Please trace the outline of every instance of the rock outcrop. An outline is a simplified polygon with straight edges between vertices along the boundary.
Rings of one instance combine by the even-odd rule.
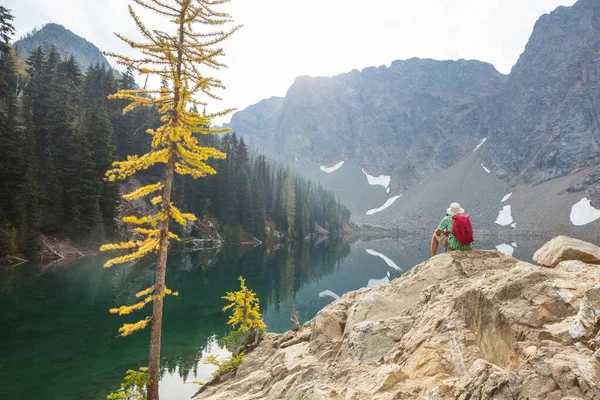
[[[596,246],[584,241],[563,236],[558,236],[547,243],[534,254],[533,259],[541,265],[553,268],[560,264],[562,261],[575,260],[581,261],[592,264],[600,264],[600,248]]]
[[[246,356],[238,371],[222,377],[218,384],[210,385],[194,399],[348,399],[597,399],[600,395],[600,267],[577,260],[562,260],[553,269],[527,263],[494,251],[450,252],[431,258],[389,284],[348,293],[322,310],[298,332],[267,334],[258,348]]]

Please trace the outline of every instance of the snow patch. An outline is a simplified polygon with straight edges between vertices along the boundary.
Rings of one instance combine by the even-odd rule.
[[[514,252],[514,248],[510,245],[506,244],[501,244],[496,246],[496,249],[502,253],[512,256]]]
[[[513,219],[511,213],[511,207],[512,206],[508,205],[504,206],[502,210],[500,211],[495,223],[501,225],[501,226],[505,226],[510,224],[513,223]]]
[[[570,219],[573,225],[580,226],[588,224],[600,218],[600,210],[597,209],[591,206],[590,200],[585,197],[577,203],[573,205],[571,211],[570,215]]]
[[[323,298],[324,297],[330,297],[336,300],[340,300],[340,296],[333,292],[329,290],[326,290],[319,293],[319,297]]]
[[[390,282],[389,278],[387,276],[381,279],[369,279],[367,287],[372,287],[381,285],[386,284]]]
[[[486,172],[487,172],[488,174],[492,172],[487,168],[485,167],[483,163],[481,165],[485,171]]]
[[[476,147],[473,151],[473,153],[479,149],[479,147],[485,143],[487,139],[487,138],[488,137],[482,139],[482,140]]]
[[[371,215],[381,211],[387,208],[393,204],[396,200],[402,196],[403,195],[398,195],[388,199],[383,205],[378,208],[372,209],[366,212],[366,215]]]
[[[380,258],[391,268],[395,269],[395,270],[403,272],[403,269],[396,265],[393,260],[382,254],[370,249],[366,249],[366,252],[371,255],[376,256]]]
[[[389,186],[391,181],[391,177],[386,175],[381,175],[376,177],[374,176],[369,175],[365,170],[361,168],[362,172],[366,175],[369,185],[379,185],[384,187],[389,194]]]
[[[510,198],[513,193],[512,192],[506,195],[502,198],[501,202],[505,202],[506,201]]]
[[[331,173],[342,167],[345,162],[346,161],[342,161],[332,167],[320,166],[320,170],[321,170],[327,173]]]
[[[517,223],[513,223],[509,226],[511,226],[511,228],[515,229],[517,227]]]
[[[517,243],[516,242],[512,242],[511,245],[512,247],[517,248]]]

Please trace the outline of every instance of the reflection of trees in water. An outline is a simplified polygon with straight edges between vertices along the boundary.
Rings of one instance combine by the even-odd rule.
[[[216,348],[221,348],[223,347],[220,339],[226,332],[221,332],[218,334],[208,337],[206,341],[193,349],[189,349],[179,354],[174,358],[166,358],[162,360],[161,373],[161,379],[166,374],[174,374],[176,373],[186,382],[195,380],[198,375],[199,368],[203,363],[203,359],[212,352]]]
[[[217,257],[221,251],[221,248],[217,248],[213,249],[208,249],[200,251],[179,253],[172,255],[176,257],[176,262],[170,263],[170,267],[173,267],[182,272],[189,272],[197,268],[201,268],[202,270],[207,271],[217,265],[218,258]]]
[[[228,291],[236,290],[238,276],[242,275],[247,278],[248,286],[256,292],[261,302],[261,309],[263,313],[271,306],[278,310],[280,304],[292,298],[305,285],[333,272],[341,260],[350,254],[350,246],[346,241],[330,239],[316,245],[310,242],[292,243],[275,251],[268,250],[263,246],[242,250],[238,248],[224,250],[217,254],[211,254],[208,258],[200,252],[180,254],[172,258],[169,267],[184,264],[185,268],[171,268],[167,273],[167,286],[180,292],[180,298],[165,303],[165,322],[163,330],[163,366],[166,372],[179,374],[182,379],[191,381],[190,374],[197,376],[198,364],[202,363],[203,356],[214,337],[220,339],[228,333],[228,328],[225,324],[227,317],[220,309],[226,304],[221,297]],[[213,265],[207,268],[201,263],[209,258]]]
[[[331,238],[316,244],[308,241],[292,243],[280,249],[266,259],[261,275],[261,287],[255,289],[261,299],[261,305],[264,312],[272,305],[278,313],[280,304],[293,298],[304,285],[319,280],[324,276],[332,273],[342,260],[350,254],[350,245],[342,239]]]
[[[131,304],[136,300],[135,294],[140,291],[145,289],[153,284],[155,272],[154,267],[155,266],[143,261],[135,264],[127,264],[119,266],[111,267],[114,271],[110,280],[110,285],[115,307],[122,305]]]
[[[15,280],[17,268],[8,267],[0,266],[0,298],[4,296],[10,295],[13,289],[13,281]]]

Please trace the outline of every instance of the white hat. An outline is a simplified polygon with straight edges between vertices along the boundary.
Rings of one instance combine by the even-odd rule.
[[[460,205],[459,203],[453,203],[449,206],[451,207],[447,209],[447,214],[452,215],[463,214],[465,211]]]

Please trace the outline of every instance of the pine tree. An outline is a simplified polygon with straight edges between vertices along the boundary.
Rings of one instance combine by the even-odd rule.
[[[284,197],[283,203],[284,203],[285,210],[286,226],[291,230],[293,230],[294,223],[295,219],[296,209],[296,205],[294,188],[294,184],[291,176],[288,170],[286,178],[284,182],[284,187],[283,191]]]
[[[303,193],[302,182],[297,179],[294,186],[295,200],[294,230],[297,238],[302,239],[306,236],[306,230],[304,224],[304,219],[305,215],[304,210],[304,200]]]
[[[100,103],[98,105],[87,110],[84,122],[84,129],[91,159],[94,163],[94,173],[95,191],[100,199],[99,202],[102,217],[102,224],[107,226],[112,224],[115,216],[115,207],[118,197],[117,187],[113,182],[102,182],[102,172],[109,169],[113,161],[113,155],[114,149],[112,142],[113,129],[106,110]]]
[[[21,184],[23,177],[23,139],[25,130],[19,118],[19,110],[15,96],[17,85],[17,67],[15,55],[10,45],[10,38],[14,33],[14,28],[11,23],[13,17],[7,9],[0,5],[0,178],[0,257],[13,253],[17,246],[17,232],[16,227],[20,225],[24,214],[23,204],[18,199],[21,188]]]
[[[14,54],[7,42],[0,42],[0,171],[2,179],[0,185],[0,225],[4,221],[14,222],[18,217],[17,212],[16,195],[22,175],[21,163],[22,157],[22,130],[18,118],[18,108],[14,93],[15,88],[16,66]],[[6,17],[2,7],[0,7],[0,38],[3,40],[6,27],[2,21]]]
[[[2,6],[0,6],[0,52],[8,52],[10,49],[10,39],[12,35],[14,35],[15,31],[14,27],[11,23],[14,17],[9,10]]]
[[[95,244],[104,242],[107,239],[105,238],[104,221],[103,216],[100,207],[100,203],[97,198],[94,202],[92,216],[93,221],[91,235],[91,242]]]
[[[246,231],[249,235],[255,235],[253,212],[253,199],[251,193],[250,178],[248,173],[249,171],[248,149],[242,137],[237,143],[236,156],[235,162],[237,171],[236,174],[236,180],[238,216],[238,220],[240,224]]]
[[[178,238],[168,230],[171,218],[182,226],[195,219],[194,215],[181,213],[171,202],[171,196],[174,173],[198,178],[217,172],[205,162],[210,158],[224,158],[224,154],[214,148],[201,147],[193,133],[210,134],[222,133],[222,129],[211,128],[211,118],[227,114],[231,110],[205,115],[188,110],[190,104],[207,105],[194,97],[203,94],[212,99],[219,99],[212,90],[224,87],[219,80],[207,76],[199,68],[208,67],[219,69],[225,65],[216,59],[223,55],[223,49],[217,47],[240,27],[235,27],[226,31],[202,32],[195,31],[198,25],[210,27],[229,24],[231,20],[230,14],[214,11],[213,7],[228,2],[228,0],[134,0],[138,5],[167,18],[177,26],[177,34],[172,36],[162,31],[147,29],[130,5],[129,11],[145,39],[146,43],[138,43],[116,34],[135,50],[141,50],[144,55],[142,59],[134,59],[109,52],[118,62],[143,74],[152,74],[169,81],[169,87],[158,90],[141,89],[121,90],[110,98],[129,100],[130,104],[123,109],[124,113],[141,106],[158,106],[163,125],[156,129],[147,130],[153,139],[151,151],[143,156],[132,156],[126,161],[116,162],[113,169],[107,172],[107,180],[112,181],[126,178],[155,164],[165,164],[163,181],[143,187],[124,197],[130,199],[140,198],[156,192],[162,192],[150,201],[154,204],[160,204],[160,211],[154,215],[148,215],[141,218],[127,217],[123,221],[146,227],[137,228],[138,233],[146,236],[143,241],[102,246],[101,250],[126,249],[136,249],[133,253],[108,261],[105,267],[138,259],[151,252],[158,252],[155,284],[141,295],[149,300],[125,310],[139,309],[148,302],[153,301],[149,369],[148,400],[158,400],[158,386],[163,297],[170,292],[165,286],[165,278],[168,244],[170,238]],[[121,331],[123,335],[147,326],[149,319],[144,319],[135,324],[125,324]]]
[[[20,189],[19,200],[22,205],[23,213],[22,211],[21,236],[20,240],[23,253],[30,259],[37,254],[40,245],[39,240],[40,211],[39,196],[39,187],[36,174],[35,145],[33,135],[30,131],[26,131],[23,143],[23,154],[24,152],[23,167],[24,174]]]

